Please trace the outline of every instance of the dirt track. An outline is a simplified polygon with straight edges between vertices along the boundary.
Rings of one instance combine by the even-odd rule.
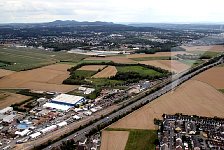
[[[162,114],[166,113],[170,114],[181,113],[191,115],[196,115],[212,117],[216,116],[220,117],[224,117],[224,98],[223,94],[219,92],[211,86],[205,83],[198,81],[194,80],[190,80],[183,84],[174,91],[166,94],[155,100],[149,104],[134,112],[118,121],[110,126],[110,128],[118,128],[141,129],[155,129],[155,126],[153,122],[153,118],[161,118]]]

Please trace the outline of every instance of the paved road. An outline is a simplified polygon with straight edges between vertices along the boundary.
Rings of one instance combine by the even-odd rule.
[[[174,89],[178,86],[184,82],[188,80],[199,73],[208,69],[219,64],[221,62],[223,62],[223,58],[217,62],[210,65],[205,66],[207,67],[202,67],[196,71],[193,72],[184,76],[183,75],[188,72],[184,72],[173,78],[174,80],[173,82],[165,86],[159,90],[137,101],[114,113],[110,115],[83,129],[61,140],[53,144],[46,148],[44,149],[46,150],[55,147],[59,146],[62,142],[67,140],[74,139],[74,141],[78,141],[82,139],[88,133],[94,128],[101,124],[108,123],[114,118],[115,118],[120,115],[130,111],[137,106],[147,103],[148,101],[150,102],[160,96]]]

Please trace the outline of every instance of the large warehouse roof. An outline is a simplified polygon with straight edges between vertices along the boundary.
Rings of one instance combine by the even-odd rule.
[[[65,111],[69,110],[72,106],[64,105],[53,103],[47,103],[42,106],[45,108],[50,108],[60,110]]]
[[[71,95],[65,94],[61,94],[52,99],[52,102],[57,102],[62,103],[75,105],[75,104],[80,102],[81,101],[85,99],[84,97]]]

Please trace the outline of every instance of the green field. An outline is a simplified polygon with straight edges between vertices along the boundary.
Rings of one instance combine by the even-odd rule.
[[[155,130],[151,130],[135,129],[131,129],[113,128],[107,128],[106,131],[129,131],[129,135],[128,140],[126,145],[125,150],[154,150],[156,146],[154,143],[157,138],[157,132]]]
[[[219,54],[221,53],[219,52],[205,51],[192,51],[194,52],[189,52],[191,53],[200,55],[202,57],[206,57],[204,56],[210,57],[214,57],[218,55]]]
[[[223,94],[224,93],[224,89],[219,89],[219,92],[220,90]]]
[[[129,134],[128,140],[126,145],[125,150],[153,150],[155,149],[155,145],[154,143],[157,138],[157,134],[156,131],[148,130],[131,130]]]
[[[54,52],[42,50],[33,49],[23,48],[12,48],[0,47],[0,62],[7,62],[7,65],[4,65],[4,63],[0,64],[0,68],[16,71],[27,70],[40,67],[43,66],[56,63],[57,62],[78,62],[84,58],[86,57],[86,56],[74,54],[70,54],[65,52]]]
[[[149,57],[135,58],[131,58],[132,60],[137,61],[144,61],[157,60],[170,60],[173,58],[169,56],[162,56],[160,57]]]
[[[194,67],[199,65],[203,63],[204,63],[204,61],[199,59],[200,60],[188,60],[184,59],[186,60],[177,60],[183,63],[192,67]]]
[[[116,66],[116,67],[118,71],[118,72],[123,73],[135,72],[140,74],[142,76],[152,76],[161,75],[161,73],[156,71],[152,69],[147,68],[142,66]]]
[[[88,78],[94,75],[95,73],[96,75],[96,71],[91,71],[81,70],[77,70],[73,73],[72,77],[77,78],[83,79]]]

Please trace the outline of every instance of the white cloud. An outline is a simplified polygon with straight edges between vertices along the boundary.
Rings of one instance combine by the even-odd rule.
[[[83,20],[94,21],[99,20],[103,21],[126,22],[202,22],[200,21],[224,22],[224,9],[221,8],[224,6],[224,0],[156,0],[46,0],[4,0],[0,0],[0,22],[39,22],[52,21],[57,19],[68,20],[76,20],[85,21]]]

